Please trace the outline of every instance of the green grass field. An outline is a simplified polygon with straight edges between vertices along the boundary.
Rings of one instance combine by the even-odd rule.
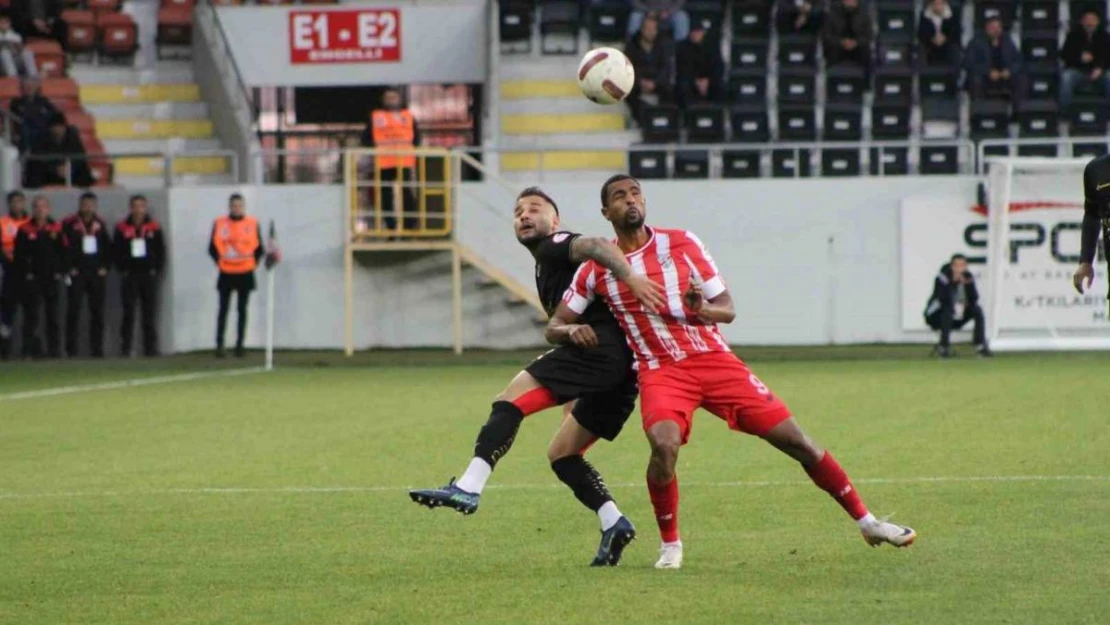
[[[657,537],[642,477],[648,450],[635,416],[616,444],[599,444],[589,455],[641,532],[618,569],[587,569],[597,538],[597,523],[551,475],[543,451],[559,420],[555,411],[529,418],[473,517],[419,508],[407,499],[406,486],[437,486],[464,468],[492,397],[527,359],[525,354],[475,354],[458,361],[437,353],[376,353],[346,364],[331,356],[282,355],[277,372],[14,400],[12,392],[205,370],[215,365],[201,356],[116,364],[16,364],[0,366],[0,624],[506,624],[663,624],[740,623],[875,624],[1110,623],[1110,355],[1003,356],[992,360],[928,361],[915,349],[746,350],[756,372],[787,401],[811,435],[834,451],[874,511],[915,527],[921,537],[910,550],[868,549],[844,513],[792,463],[757,440],[733,433],[702,412],[680,460],[685,567],[679,571],[654,571]]]

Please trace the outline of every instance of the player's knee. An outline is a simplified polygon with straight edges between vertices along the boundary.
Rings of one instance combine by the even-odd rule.
[[[647,432],[653,459],[673,467],[682,443],[681,433],[677,427],[654,427]]]

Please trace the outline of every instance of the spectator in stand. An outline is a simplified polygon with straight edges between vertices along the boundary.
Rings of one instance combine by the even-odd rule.
[[[687,39],[678,43],[676,51],[677,79],[677,97],[680,105],[684,106],[700,102],[717,102],[721,100],[724,63],[719,46],[705,40],[706,31],[702,23],[693,26]]]
[[[655,17],[662,35],[669,36],[671,41],[682,41],[688,37],[690,30],[690,20],[688,14],[681,8],[686,0],[632,0],[633,10],[629,17],[627,32],[629,37],[634,37],[641,29],[642,23],[649,17]]]
[[[165,256],[164,236],[159,223],[147,214],[147,197],[136,194],[129,199],[129,215],[116,226],[114,242],[117,267],[121,275],[121,292],[123,312],[121,326],[121,356],[131,356],[134,331],[134,311],[137,302],[140,309],[144,356],[151,357],[158,355],[158,342],[155,322],[156,298],[158,278],[164,268]]]
[[[7,13],[0,12],[0,68],[8,78],[20,76],[37,77],[37,72],[33,52],[23,47],[23,38],[16,31],[12,30],[11,19]]]
[[[39,357],[44,354],[38,331],[40,310],[44,315],[47,352],[51,358],[60,358],[58,311],[58,292],[65,269],[63,227],[51,218],[49,201],[44,196],[36,196],[32,202],[32,218],[21,227],[16,240],[13,266],[17,274],[25,279],[23,286],[22,318],[23,327],[22,348],[24,357]]]
[[[66,43],[67,28],[61,17],[61,13],[65,8],[66,0],[17,0],[13,4],[12,12],[15,17],[16,26],[25,38],[45,38],[55,40],[64,47]]]
[[[967,87],[972,99],[1003,96],[1010,99],[1013,104],[1015,112],[1019,111],[1027,92],[1027,78],[1024,73],[1022,56],[1009,34],[1005,32],[999,18],[987,19],[983,33],[977,36],[969,43],[965,55],[965,65],[967,72]]]
[[[89,168],[82,143],[76,129],[68,125],[64,116],[58,112],[51,120],[48,131],[38,142],[31,145],[26,163],[25,186],[29,188],[40,188],[46,186],[73,186],[85,188],[92,186],[94,181]]]
[[[921,51],[921,62],[928,66],[959,66],[961,54],[961,30],[960,17],[947,0],[929,0],[921,13],[918,24],[918,38]]]
[[[1078,25],[1069,32],[1061,52],[1064,69],[1061,76],[1060,93],[1060,106],[1062,111],[1067,111],[1076,87],[1084,83],[1100,84],[1104,95],[1110,96],[1110,78],[1105,70],[1110,62],[1110,35],[1103,29],[1098,12],[1089,9],[1082,16]]]
[[[832,7],[823,26],[822,33],[824,44],[824,54],[826,62],[831,65],[845,62],[857,64],[864,68],[869,75],[872,63],[871,44],[874,38],[874,24],[868,12],[861,9],[859,0],[843,0]]]
[[[667,103],[673,100],[672,76],[673,66],[673,52],[667,41],[659,36],[657,19],[650,16],[644,19],[638,32],[626,45],[626,54],[635,69],[636,83],[625,101],[629,107],[635,121],[640,124],[645,96],[656,100],[660,103]]]
[[[383,91],[381,108],[371,111],[369,121],[362,134],[361,143],[364,147],[376,148],[380,151],[376,157],[382,184],[380,191],[381,204],[380,209],[383,215],[383,226],[392,233],[397,227],[396,199],[399,193],[402,215],[401,224],[404,230],[415,230],[419,228],[417,197],[415,189],[417,159],[412,149],[420,145],[421,137],[419,127],[411,110],[404,106],[400,90],[393,88],[388,88]],[[370,189],[371,203],[374,198],[374,189]]]
[[[91,357],[103,358],[104,309],[105,305],[107,276],[114,260],[111,235],[108,226],[97,213],[97,196],[89,191],[80,195],[78,211],[63,221],[62,226],[66,244],[68,277],[65,349],[71,359],[79,355],[78,334],[82,307],[87,299],[89,313],[89,342]]]
[[[43,136],[47,133],[50,121],[60,113],[55,106],[46,98],[41,95],[40,82],[35,78],[28,77],[22,81],[22,95],[12,100],[10,107],[10,112],[20,120],[20,124],[18,136],[18,146],[21,152],[25,152]]]
[[[783,0],[779,5],[776,19],[778,33],[788,35],[816,35],[821,31],[824,15],[818,0]]]

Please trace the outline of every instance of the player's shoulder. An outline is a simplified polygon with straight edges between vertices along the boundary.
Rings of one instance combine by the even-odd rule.
[[[1105,175],[1110,173],[1110,153],[1093,158],[1085,167],[1084,172],[1085,175],[1100,174]]]
[[[671,243],[672,248],[678,245],[694,245],[702,247],[703,245],[699,237],[691,231],[686,229],[674,228],[676,229],[655,229],[656,235],[663,235],[667,237]]]

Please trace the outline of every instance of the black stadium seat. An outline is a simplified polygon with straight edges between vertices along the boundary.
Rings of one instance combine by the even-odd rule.
[[[1026,63],[1031,67],[1057,68],[1058,56],[1059,44],[1056,31],[1033,31],[1025,30],[1021,39],[1021,49]]]
[[[893,103],[909,105],[912,101],[913,91],[913,74],[911,69],[907,67],[879,67],[875,73],[874,96],[876,103]]]
[[[910,121],[911,111],[910,107],[899,104],[877,104],[872,107],[871,124],[872,138],[879,140],[903,140],[908,138],[910,134]]]
[[[682,179],[705,179],[709,177],[709,155],[707,150],[679,150],[675,152],[674,173],[674,177]]]
[[[783,149],[774,149],[771,156],[772,164],[772,176],[789,178],[798,177],[809,177],[811,173],[811,152],[807,149]]]
[[[816,140],[816,133],[815,112],[813,106],[783,105],[778,108],[778,123],[779,141],[794,141],[799,142]]]
[[[1008,138],[1010,113],[1008,101],[989,100],[972,100],[969,121],[969,136],[973,140]]]
[[[590,38],[592,42],[599,43],[623,42],[626,38],[626,29],[630,10],[627,3],[606,1],[599,4],[590,4]]]
[[[770,3],[765,3],[758,1],[733,2],[731,8],[732,35],[736,37],[741,36],[766,36],[770,31],[770,14],[771,8]]]
[[[732,70],[745,69],[756,69],[763,72],[767,69],[770,40],[766,38],[737,38],[732,41],[730,52]]]
[[[779,37],[779,44],[778,59],[781,67],[806,68],[812,68],[816,66],[816,38],[808,36],[784,35]]]
[[[1056,103],[1051,101],[1033,101],[1025,103],[1018,115],[1019,129],[1019,137],[1044,138],[1055,137],[1059,136],[1059,117]]]
[[[794,68],[780,68],[778,76],[778,98],[780,102],[788,102],[809,103],[815,101],[816,76],[812,69]]]
[[[909,171],[908,147],[872,147],[869,154],[870,159],[869,170],[872,175],[882,175],[886,176],[897,175],[907,175]]]
[[[663,179],[668,177],[666,152],[662,150],[631,150],[628,154],[629,174],[637,178],[646,179]]]
[[[734,69],[729,73],[728,98],[732,104],[757,104],[764,105],[766,101],[767,73],[765,69]]]
[[[683,120],[687,141],[694,143],[724,143],[725,137],[724,108],[710,105],[693,105],[686,108],[683,112]]]
[[[1021,22],[1023,30],[1034,31],[1049,31],[1060,28],[1060,15],[1059,2],[1055,0],[1023,0],[1021,9],[1022,15]]]
[[[581,5],[575,1],[561,0],[542,0],[540,15],[541,54],[569,54],[573,55],[578,53],[578,32],[583,22],[582,17]],[[558,36],[557,45],[552,45],[548,38]]]
[[[765,102],[757,105],[743,105],[733,107],[730,112],[730,121],[732,132],[732,141],[740,143],[767,143],[770,139],[769,115]]]
[[[958,148],[954,146],[938,146],[922,145],[919,150],[919,172],[924,175],[934,175],[957,174],[959,170]]]
[[[829,148],[821,150],[821,175],[827,177],[845,177],[858,176],[860,172],[860,148]]]
[[[865,71],[862,67],[850,64],[839,64],[826,67],[826,97],[827,101],[850,102],[858,102],[862,100],[866,87]]]
[[[531,0],[499,0],[500,11],[499,34],[503,50],[505,52],[505,44],[511,44],[524,43],[523,51],[531,53],[532,21],[534,6]]]
[[[722,178],[757,178],[761,176],[761,153],[757,150],[725,150],[722,154]]]
[[[666,143],[678,141],[680,135],[679,118],[679,109],[674,105],[646,106],[643,112],[642,128],[643,140],[648,143]]]
[[[822,134],[824,141],[860,141],[862,134],[862,110],[860,104],[841,103],[827,105],[824,110],[824,114]]]

